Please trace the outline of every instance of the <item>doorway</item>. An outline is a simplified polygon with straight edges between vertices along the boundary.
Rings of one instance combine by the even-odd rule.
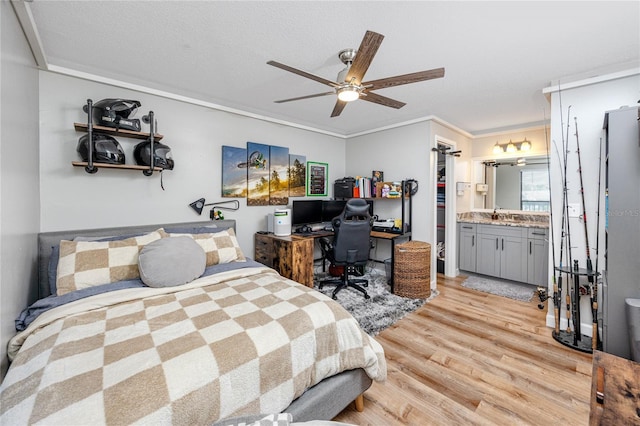
[[[454,189],[455,169],[454,155],[445,154],[455,152],[455,142],[436,136],[435,138],[437,155],[435,162],[434,180],[435,184],[434,192],[435,196],[434,208],[435,262],[437,272],[442,273],[446,276],[457,276],[457,270],[456,202]]]
[[[436,257],[437,273],[444,273],[445,260],[446,224],[446,157],[443,153],[446,146],[438,142],[437,162],[436,189]]]

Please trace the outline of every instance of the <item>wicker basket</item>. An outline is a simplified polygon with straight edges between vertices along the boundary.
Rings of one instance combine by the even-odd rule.
[[[395,245],[394,253],[394,293],[403,297],[418,298],[426,298],[431,295],[430,282],[431,245],[427,243],[419,241],[412,240],[405,243]]]

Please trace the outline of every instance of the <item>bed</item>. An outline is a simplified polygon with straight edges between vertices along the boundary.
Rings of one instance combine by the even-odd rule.
[[[225,220],[41,233],[38,237],[39,300],[23,311],[16,321],[17,334],[9,343],[10,368],[0,388],[0,424],[92,424],[97,423],[212,424],[221,420],[275,413],[290,413],[296,423],[319,419],[330,420],[355,399],[361,410],[362,394],[374,380],[383,381],[387,377],[383,348],[360,328],[355,320],[336,302],[317,291],[282,277],[274,270],[245,257],[235,239],[235,221]]]

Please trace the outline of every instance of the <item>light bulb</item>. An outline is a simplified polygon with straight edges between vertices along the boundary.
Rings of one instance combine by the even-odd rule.
[[[350,102],[355,100],[359,98],[359,93],[357,89],[354,87],[348,86],[343,88],[339,89],[338,94],[338,99],[344,102]]]
[[[499,154],[503,153],[503,150],[501,146],[500,146],[497,141],[493,148],[493,154]]]

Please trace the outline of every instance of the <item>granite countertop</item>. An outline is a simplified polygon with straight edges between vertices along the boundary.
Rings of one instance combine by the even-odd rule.
[[[499,219],[492,219],[493,212],[478,211],[459,213],[457,215],[457,221],[467,223],[486,224],[506,226],[523,227],[549,228],[549,213],[525,212],[511,212],[502,210],[497,212]]]

